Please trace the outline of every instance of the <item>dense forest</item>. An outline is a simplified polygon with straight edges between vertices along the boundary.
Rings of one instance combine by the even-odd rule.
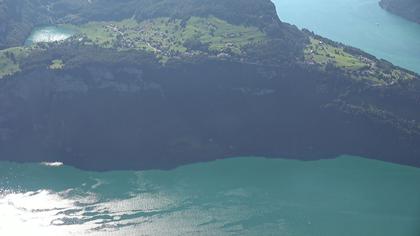
[[[385,9],[393,13],[401,16],[407,19],[411,20],[415,22],[420,23],[420,1],[416,0],[381,0],[380,5]]]

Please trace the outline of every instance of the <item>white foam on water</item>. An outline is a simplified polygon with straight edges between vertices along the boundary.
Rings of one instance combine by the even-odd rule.
[[[42,162],[41,164],[46,166],[53,167],[59,167],[64,165],[64,163],[62,162]]]

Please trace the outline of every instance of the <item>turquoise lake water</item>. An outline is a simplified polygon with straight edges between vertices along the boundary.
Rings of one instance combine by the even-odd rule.
[[[226,235],[339,236],[418,236],[420,232],[420,169],[354,157],[344,156],[337,159],[306,162],[292,160],[253,158],[239,158],[185,166],[169,171],[128,171],[99,173],[82,171],[66,166],[49,166],[45,164],[17,164],[5,162],[0,163],[0,183],[3,189],[0,193],[0,235]]]
[[[0,235],[49,235],[53,236],[70,235],[270,235],[293,236],[420,236],[420,169],[343,155],[337,159],[306,162],[278,159],[274,160],[261,158],[239,158],[185,166],[169,171],[126,171],[99,173],[83,171],[57,163],[23,164],[0,162]],[[401,66],[420,72],[420,26],[390,14],[379,8],[376,0],[275,0],[281,20],[312,30],[321,35],[362,49]],[[70,37],[73,32],[57,27],[36,28],[26,43],[57,41]]]
[[[296,25],[300,28],[306,28],[320,35],[364,50],[376,56],[376,57],[385,59],[399,66],[410,69],[420,74],[420,25],[391,14],[379,7],[378,0],[272,0],[275,4],[277,8],[278,14],[281,20]]]
[[[61,41],[71,37],[75,32],[69,28],[56,26],[45,26],[47,27],[43,27],[35,28],[31,34],[28,38],[25,43],[25,45],[30,45],[34,43],[45,42],[52,42]]]

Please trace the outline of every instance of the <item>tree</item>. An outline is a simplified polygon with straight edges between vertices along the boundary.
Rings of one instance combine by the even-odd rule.
[[[201,40],[197,38],[188,38],[183,44],[183,46],[189,49],[194,50],[208,52],[209,48],[209,45],[210,44],[201,42]]]

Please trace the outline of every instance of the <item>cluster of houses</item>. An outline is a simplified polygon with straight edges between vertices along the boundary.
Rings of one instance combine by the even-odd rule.
[[[117,48],[147,48],[152,50],[162,56],[170,57],[189,56],[193,56],[197,54],[201,54],[204,52],[199,52],[194,50],[190,50],[184,51],[177,50],[172,47],[174,44],[178,44],[178,46],[183,46],[181,42],[177,42],[175,36],[164,30],[149,30],[149,28],[154,27],[150,25],[140,26],[133,28],[129,28],[126,26],[119,26],[115,24],[109,24],[104,26],[105,30],[115,35],[116,35],[117,40],[115,41],[113,46]],[[227,58],[231,56],[231,50],[224,50],[215,55],[220,58]],[[232,43],[227,43],[225,46],[226,49],[232,49],[235,45]],[[136,33],[130,35],[129,31],[135,31]]]

